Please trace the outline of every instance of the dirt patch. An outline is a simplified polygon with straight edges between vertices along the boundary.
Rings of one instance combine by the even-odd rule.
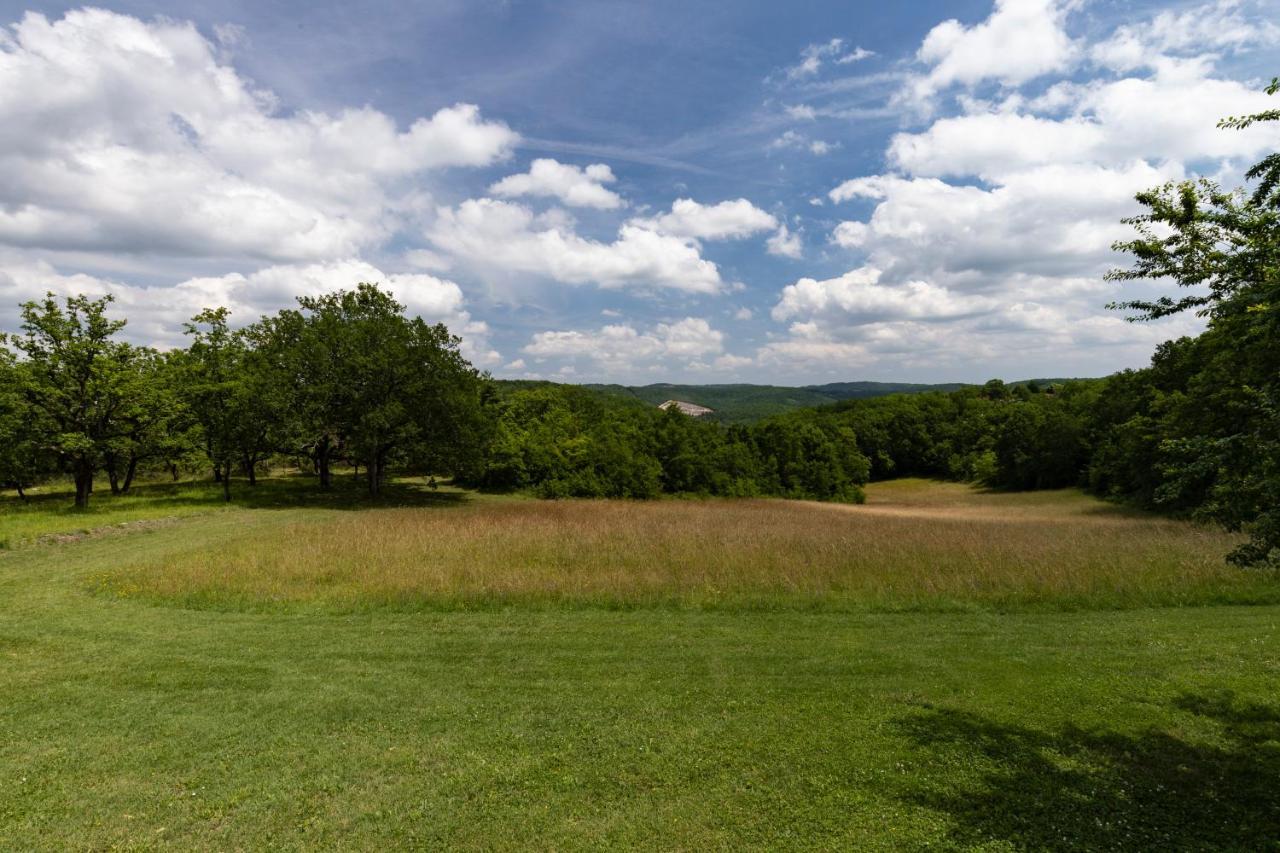
[[[814,507],[864,516],[992,523],[1014,523],[1077,524],[1081,522],[1104,524],[1133,524],[1136,520],[1131,516],[1121,513],[1057,513],[1029,511],[1021,509],[984,506],[959,506],[955,505],[921,506],[874,504],[849,504],[826,502],[804,501],[799,503]]]

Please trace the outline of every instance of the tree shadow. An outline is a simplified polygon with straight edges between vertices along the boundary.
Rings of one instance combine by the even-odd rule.
[[[432,488],[425,482],[401,479],[387,482],[378,498],[369,497],[366,482],[349,476],[335,477],[331,489],[321,489],[317,478],[298,475],[263,477],[252,487],[246,480],[232,479],[230,502],[224,499],[221,485],[210,481],[144,482],[135,484],[127,494],[117,495],[95,491],[88,515],[97,514],[109,508],[148,503],[157,506],[217,506],[225,504],[251,509],[288,509],[306,507],[353,510],[395,507],[446,507],[463,505],[472,499],[469,492],[453,487]],[[49,511],[74,513],[69,492],[55,491],[31,495],[24,504],[11,503],[10,511]]]
[[[1209,722],[1215,733],[1211,740],[1193,742],[1165,731],[1153,730],[1135,736],[1068,726],[1055,733],[995,721],[964,711],[928,707],[897,722],[902,732],[935,761],[977,768],[977,782],[939,787],[935,782],[922,784],[903,795],[907,801],[946,813],[951,819],[951,841],[962,847],[1004,842],[1018,849],[1092,850],[1259,850],[1280,848],[1280,707],[1236,700],[1230,692],[1209,696],[1183,695],[1173,706]]]
[[[315,507],[343,510],[361,510],[392,507],[444,507],[461,505],[471,499],[467,493],[456,489],[433,489],[423,483],[402,480],[387,482],[377,498],[370,497],[365,481],[346,477],[336,478],[329,489],[321,489],[317,478],[292,476],[260,479],[254,486],[239,480],[232,481],[230,504],[251,509],[287,509],[303,507]],[[137,496],[178,503],[204,504],[224,502],[220,484],[206,483],[201,491],[193,490],[191,486],[174,488],[164,484],[147,484],[137,489]]]

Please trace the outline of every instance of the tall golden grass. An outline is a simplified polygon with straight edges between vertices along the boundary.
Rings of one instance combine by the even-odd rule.
[[[1280,586],[1273,577],[1231,568],[1222,559],[1236,538],[1206,527],[1124,512],[1073,491],[1022,495],[987,494],[952,484],[908,482],[872,486],[867,506],[825,505],[771,500],[487,502],[457,509],[389,509],[354,512],[275,527],[212,551],[183,552],[98,580],[102,591],[194,606],[249,608],[312,605],[334,608],[456,608],[516,605],[674,606],[752,608],[927,609],[1027,607],[1100,608],[1278,601]]]

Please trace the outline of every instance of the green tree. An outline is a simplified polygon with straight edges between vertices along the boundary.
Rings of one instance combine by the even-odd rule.
[[[22,333],[9,339],[26,361],[20,392],[34,413],[45,425],[44,447],[74,476],[76,507],[88,507],[95,475],[109,446],[129,432],[123,414],[142,394],[139,350],[115,339],[126,321],[108,319],[106,309],[112,300],[110,296],[94,299],[82,295],[66,297],[61,305],[52,292],[42,301],[22,305]]]
[[[24,374],[29,366],[17,363],[10,349],[0,346],[0,488],[14,488],[22,499],[26,499],[25,490],[35,484],[42,474],[47,473],[48,461],[42,451],[41,440],[46,433],[46,426],[26,400],[22,391],[28,382]]]
[[[304,321],[281,318],[280,325],[298,328],[296,342],[312,398],[305,408],[318,420],[310,427],[313,435],[340,436],[352,457],[365,465],[370,496],[379,495],[393,454],[410,455],[420,466],[452,468],[478,438],[469,427],[475,424],[482,403],[483,379],[458,351],[460,341],[442,324],[429,325],[419,317],[406,318],[403,306],[373,284],[361,283],[353,290],[299,299]]]
[[[1161,419],[1162,481],[1156,498],[1169,504],[1194,505],[1199,515],[1251,533],[1251,541],[1232,555],[1234,563],[1259,564],[1280,556],[1280,378],[1280,154],[1273,152],[1247,172],[1257,183],[1252,193],[1224,191],[1207,180],[1165,185],[1137,196],[1145,212],[1128,220],[1138,235],[1114,247],[1133,256],[1133,266],[1110,273],[1112,281],[1171,280],[1190,293],[1120,303],[1114,307],[1136,311],[1131,320],[1145,321],[1193,309],[1209,319],[1208,329],[1194,344],[1196,364],[1179,399],[1172,401]],[[1239,128],[1280,119],[1280,111],[1223,120],[1221,127]],[[1273,95],[1280,91],[1280,80],[1273,80],[1267,91]]]
[[[230,312],[225,307],[201,311],[185,326],[191,340],[182,369],[182,386],[186,406],[200,429],[201,443],[214,472],[214,478],[223,484],[224,501],[231,500],[231,471],[240,454],[244,426],[241,402],[246,395],[243,380],[247,349],[243,337],[230,329],[228,322]]]
[[[121,430],[118,436],[105,445],[103,460],[113,494],[124,494],[130,491],[140,465],[150,462],[169,461],[184,455],[190,443],[184,408],[179,398],[176,355],[141,348],[136,350],[131,366],[136,373],[134,384],[139,392],[129,399],[120,411]]]

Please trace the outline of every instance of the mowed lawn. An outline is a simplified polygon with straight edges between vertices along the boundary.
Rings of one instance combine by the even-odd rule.
[[[353,493],[321,498],[288,482],[268,482],[224,508],[204,486],[154,487],[130,498],[101,498],[90,516],[0,503],[0,719],[0,849],[593,848],[1280,849],[1280,578],[1221,565],[1233,538],[1206,528],[1126,513],[1075,493],[987,494],[956,485],[907,481],[874,485],[863,508],[766,501],[540,502],[401,488],[380,508],[367,508]]]

